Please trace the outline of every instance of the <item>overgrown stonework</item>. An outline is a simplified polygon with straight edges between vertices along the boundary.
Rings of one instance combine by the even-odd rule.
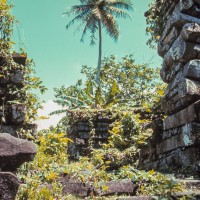
[[[164,59],[160,73],[162,80],[169,84],[162,99],[162,107],[164,111],[168,116],[164,121],[160,120],[155,121],[150,124],[148,128],[152,127],[154,129],[154,134],[153,139],[149,140],[148,145],[141,150],[139,166],[143,169],[154,169],[169,172],[187,172],[186,176],[195,175],[200,176],[200,0],[181,0],[171,1],[167,0],[163,3],[164,5],[165,11],[163,31],[158,44],[158,54]]]
[[[21,166],[25,162],[33,160],[36,153],[36,146],[32,142],[25,140],[17,138],[17,131],[22,127],[26,127],[31,126],[24,123],[26,114],[26,107],[24,104],[20,104],[16,102],[17,94],[18,91],[25,86],[24,75],[23,71],[13,69],[13,70],[5,76],[0,76],[0,98],[1,96],[0,105],[0,200],[14,200],[17,192],[20,185],[20,182],[15,175],[17,168]],[[24,65],[26,61],[26,57],[18,55],[13,55],[14,61],[19,64]],[[2,72],[7,65],[6,59],[0,56],[0,66]]]
[[[94,149],[102,148],[101,147],[100,145],[107,142],[109,135],[109,125],[114,121],[111,112],[108,110],[84,110],[82,111],[72,111],[71,114],[71,127],[67,134],[68,137],[74,141],[73,143],[69,143],[68,147],[68,151],[71,159],[75,160],[79,159],[80,156],[90,156],[91,151]]]

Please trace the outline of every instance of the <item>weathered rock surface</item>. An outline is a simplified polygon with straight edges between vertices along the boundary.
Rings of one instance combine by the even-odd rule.
[[[185,24],[190,23],[195,23],[200,24],[200,19],[192,16],[175,11],[174,12],[167,21],[165,25],[165,27],[160,40],[162,45],[162,42],[167,36],[173,28],[174,27],[175,27],[180,30]],[[158,53],[160,54],[159,50]],[[162,52],[161,55],[162,57]]]
[[[36,147],[33,143],[26,140],[19,139],[14,137],[9,134],[5,133],[0,133],[0,171],[9,171],[13,172],[14,171],[25,162],[32,161],[36,153]]]
[[[117,195],[124,194],[132,195],[136,193],[136,188],[134,184],[129,180],[122,180],[120,181],[112,181],[105,183],[105,185],[107,188],[107,190],[105,190],[95,189],[95,193],[100,196],[105,196],[119,194]]]
[[[61,183],[63,187],[63,194],[70,194],[75,195],[81,197],[88,197],[92,191],[92,187],[83,183],[77,182],[61,182]]]
[[[72,194],[81,197],[87,197],[91,195],[91,193],[96,196],[106,196],[118,194],[118,195],[122,194],[131,195],[135,195],[137,187],[135,184],[134,184],[129,180],[122,180],[106,182],[107,183],[103,184],[105,186],[106,190],[102,190],[101,188],[96,188],[92,185],[87,184],[76,181],[70,180],[63,178],[62,178],[59,180],[63,187],[63,194]]]
[[[108,116],[102,116],[97,114],[95,117],[92,127],[91,126],[88,121],[80,121],[73,124],[70,130],[67,134],[68,137],[74,141],[74,143],[69,143],[68,147],[68,151],[71,159],[75,160],[79,159],[80,156],[89,156],[91,151],[91,145],[95,148],[101,148],[100,144],[102,143],[106,143],[108,139],[109,135],[109,124],[111,123],[111,119],[110,122]],[[91,132],[92,128],[93,129],[94,133],[92,135]]]
[[[173,150],[178,148],[191,146],[198,145],[200,141],[200,124],[196,123],[188,123],[180,127],[180,133],[173,136],[167,139],[162,141],[158,144],[156,146],[156,154],[159,155]]]
[[[182,39],[183,38],[179,36],[173,44],[172,46],[169,50],[165,55],[164,58],[164,63],[168,66],[170,66],[174,64],[175,63],[179,62],[183,64],[185,64],[191,60],[200,58],[200,45],[193,43],[187,42]]]
[[[192,103],[200,99],[200,82],[196,81],[193,81],[189,79],[181,78],[181,73],[177,75],[177,76],[174,80],[174,81],[170,83],[163,98],[162,99],[162,107],[163,111],[167,114],[173,114],[182,109],[183,109]]]
[[[187,23],[189,24],[185,24],[181,32],[181,35],[184,40],[189,42],[196,43],[200,43],[200,28],[199,24],[193,23]]]
[[[15,125],[21,125],[25,120],[25,118],[27,110],[25,105],[21,104],[13,104],[15,105],[10,105],[7,110],[6,121],[8,124]]]
[[[200,101],[198,101],[184,109],[173,115],[168,117],[164,120],[164,130],[166,130],[178,127],[185,124],[189,122],[200,122],[200,115],[199,117],[200,111],[199,113],[200,107]]]
[[[200,0],[184,0],[172,1],[163,1],[163,7],[160,11],[160,16],[163,23],[159,30],[163,32],[162,33],[158,43],[158,53],[163,59],[162,67],[160,71],[160,75],[163,81],[169,84],[162,99],[161,104],[163,111],[169,116],[163,120],[163,129],[159,133],[152,127],[148,127],[153,129],[153,136],[147,141],[147,145],[141,149],[139,164],[139,168],[149,170],[153,169],[168,173],[175,173],[175,175],[192,176],[200,176],[200,167],[199,163],[200,157],[200,78]]]
[[[161,77],[164,82],[169,83],[173,81],[176,77],[176,75],[178,79],[185,78],[187,78],[193,80],[200,81],[200,60],[191,60],[185,65],[184,66],[180,63],[176,63],[169,68],[164,65],[163,66],[160,73]]]
[[[180,32],[177,28],[173,27],[169,34],[162,40],[161,39],[158,43],[158,52],[160,56],[164,57],[164,56],[168,51],[174,42],[178,37],[180,35],[184,41],[190,42],[193,43],[200,43],[200,28],[199,24],[195,23],[188,23],[184,25],[182,31]]]
[[[20,184],[17,178],[14,174],[6,172],[0,172],[0,199],[3,200],[14,200],[15,198]]]

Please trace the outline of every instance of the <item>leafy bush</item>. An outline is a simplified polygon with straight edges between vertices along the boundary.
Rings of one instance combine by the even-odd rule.
[[[149,10],[145,13],[147,26],[146,31],[147,35],[151,36],[147,42],[147,46],[148,44],[151,48],[155,48],[155,43],[157,43],[162,33],[164,26],[163,28],[164,22],[163,18],[165,13],[163,10],[165,9],[165,7],[164,0],[153,0],[152,3],[149,4]]]
[[[127,56],[123,57],[121,61],[118,62],[115,56],[111,56],[102,60],[102,64],[100,80],[100,86],[96,86],[95,79],[96,70],[83,65],[81,73],[85,75],[87,81],[78,80],[76,84],[68,87],[63,86],[55,89],[56,94],[55,95],[57,103],[63,106],[68,106],[68,109],[87,108],[104,108],[123,107],[125,106],[130,108],[134,107],[140,107],[144,105],[149,106],[149,107],[158,102],[159,98],[163,93],[163,84],[159,80],[159,74],[158,69],[151,68],[146,64],[136,64],[132,56]],[[64,112],[67,110],[61,110],[60,112]]]

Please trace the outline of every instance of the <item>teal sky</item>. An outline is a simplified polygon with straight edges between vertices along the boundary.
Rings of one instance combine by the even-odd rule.
[[[15,0],[13,2],[14,6],[13,13],[20,22],[16,27],[14,40],[15,39],[17,49],[22,46],[27,52],[29,57],[35,59],[37,76],[41,78],[48,90],[45,95],[41,96],[42,100],[54,99],[54,93],[53,88],[64,85],[68,86],[75,83],[78,78],[81,78],[80,70],[82,65],[87,65],[91,67],[96,67],[97,63],[98,50],[98,46],[91,47],[87,38],[84,43],[80,43],[81,32],[74,35],[75,26],[68,30],[65,29],[65,26],[70,19],[62,15],[66,8],[74,4],[78,4],[78,0]],[[133,54],[137,63],[149,62],[152,67],[160,65],[161,61],[155,50],[150,49],[146,44],[147,38],[145,34],[145,29],[146,27],[144,13],[147,10],[150,0],[133,0],[134,7],[134,11],[131,13],[133,20],[120,20],[119,22],[121,35],[119,41],[116,43],[104,33],[103,36],[103,56],[107,56],[114,54],[120,57],[130,54]]]

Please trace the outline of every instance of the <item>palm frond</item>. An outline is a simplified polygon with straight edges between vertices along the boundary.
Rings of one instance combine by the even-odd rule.
[[[132,18],[129,14],[122,10],[121,9],[110,6],[106,8],[107,11],[113,15],[118,18],[125,18],[126,19],[127,18],[132,19]]]
[[[66,25],[66,29],[68,29],[73,25],[75,25],[73,24],[77,21],[85,21],[85,19],[89,16],[90,12],[90,10],[88,10],[80,14],[74,18]]]
[[[105,27],[107,32],[111,38],[112,38],[116,41],[118,40],[119,36],[119,27],[117,22],[113,16],[108,12],[107,11],[103,11],[103,13],[105,20],[102,22],[104,26]]]
[[[130,11],[134,10],[133,9],[133,5],[131,1],[129,0],[108,0],[108,4],[114,7],[127,10]]]

